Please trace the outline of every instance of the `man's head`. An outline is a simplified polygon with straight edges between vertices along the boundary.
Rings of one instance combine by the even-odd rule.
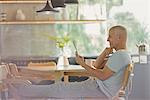
[[[117,50],[121,49],[125,49],[126,47],[127,36],[127,32],[125,28],[122,26],[121,26],[117,25],[119,26],[114,26],[109,29],[109,35],[107,41],[109,41],[111,49],[112,48],[113,48]]]

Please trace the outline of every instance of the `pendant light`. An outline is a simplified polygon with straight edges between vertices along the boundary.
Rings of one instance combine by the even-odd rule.
[[[57,10],[53,9],[53,8],[51,4],[53,3],[50,4],[48,0],[47,1],[45,7],[43,9],[36,11],[37,13],[44,12],[52,12],[50,11],[55,12],[60,12]]]
[[[65,8],[64,0],[51,0],[51,1],[53,8]]]
[[[78,4],[79,3],[78,0],[65,0],[65,2],[63,3],[68,4]]]

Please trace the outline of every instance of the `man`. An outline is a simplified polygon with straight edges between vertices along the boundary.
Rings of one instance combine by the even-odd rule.
[[[77,53],[77,62],[87,70],[93,76],[97,77],[100,80],[97,80],[97,84],[98,83],[100,88],[104,93],[106,95],[109,97],[111,97],[115,95],[119,89],[120,87],[123,74],[124,71],[126,66],[130,63],[131,63],[131,59],[129,54],[126,50],[127,33],[126,29],[122,26],[113,26],[109,31],[109,35],[107,40],[110,44],[110,48],[106,48],[102,53],[96,60],[95,64],[94,65],[95,68],[93,68],[85,64],[84,61],[83,57],[80,57]],[[104,59],[108,56],[112,49],[114,49],[116,52],[112,54],[112,56],[108,58],[108,61]]]
[[[37,86],[38,85],[20,86],[15,88],[20,92],[18,92],[20,96],[35,97],[48,97],[67,98],[72,98],[91,97],[95,97],[106,98],[106,97],[110,98],[114,96],[117,92],[119,89],[121,85],[121,79],[122,81],[124,71],[126,67],[130,62],[131,64],[131,59],[129,54],[126,50],[127,33],[126,29],[122,26],[115,26],[111,28],[110,27],[108,39],[107,41],[111,44],[110,45],[109,49],[108,47],[102,52],[100,56],[98,56],[93,66],[88,65],[84,62],[84,58],[82,57],[76,52],[76,62],[86,69],[88,73],[92,76],[94,76],[98,79],[94,80],[89,80],[82,82],[62,83],[64,82],[57,83],[50,85],[43,85]],[[110,57],[110,53],[111,55],[113,49],[116,51]]]

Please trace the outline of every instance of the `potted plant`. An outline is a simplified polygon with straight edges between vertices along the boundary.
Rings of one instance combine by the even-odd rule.
[[[53,36],[46,36],[50,39],[48,40],[52,40],[56,41],[56,45],[59,49],[60,47],[61,53],[58,59],[57,65],[61,65],[65,66],[69,65],[69,62],[67,57],[65,53],[65,49],[64,49],[66,45],[67,45],[70,40],[70,39],[69,35],[65,35],[61,37]]]

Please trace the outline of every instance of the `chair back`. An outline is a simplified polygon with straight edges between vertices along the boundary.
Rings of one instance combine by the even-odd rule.
[[[12,63],[7,64],[9,65],[9,69],[12,76],[19,76],[19,72],[17,67],[16,64]]]
[[[0,82],[1,84],[3,80],[7,79],[8,74],[10,73],[9,70],[8,66],[6,64],[2,64],[1,66],[0,64]]]
[[[53,61],[49,61],[51,62],[47,62],[41,63],[43,62],[37,63],[38,62],[34,63],[36,62],[30,62],[28,65],[28,67],[56,67],[56,63]]]
[[[134,65],[132,64],[128,64],[128,67],[127,65],[125,72],[124,70],[124,74],[122,82],[121,87],[118,94],[119,97],[125,97],[126,95],[126,90],[128,86],[130,86],[129,89],[128,93],[130,91],[131,93],[132,83],[132,77],[134,76],[133,72],[134,68]]]

